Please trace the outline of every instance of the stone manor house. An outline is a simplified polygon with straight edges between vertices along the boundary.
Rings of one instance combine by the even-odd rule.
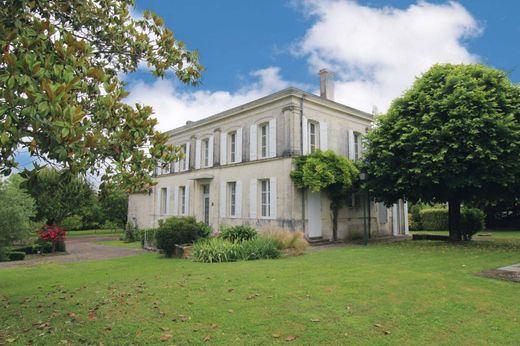
[[[159,219],[175,216],[193,216],[216,229],[221,225],[248,224],[256,228],[268,225],[275,225],[291,230],[301,230],[310,239],[332,240],[332,220],[330,204],[324,193],[303,192],[296,188],[290,177],[293,157],[307,154],[316,149],[332,150],[353,160],[359,159],[362,154],[361,139],[373,122],[372,115],[333,101],[334,89],[332,73],[322,69],[320,73],[320,97],[294,88],[288,88],[270,95],[195,122],[188,121],[186,125],[167,132],[172,143],[182,147],[185,158],[156,171],[157,184],[150,193],[132,194],[129,199],[128,218],[140,228],[156,227]],[[370,228],[372,237],[403,234],[408,233],[407,204],[397,200],[391,209],[380,203],[370,202]],[[349,198],[349,204],[340,210],[338,222],[338,239],[352,239],[362,237],[365,219],[362,206],[363,196],[353,193]]]

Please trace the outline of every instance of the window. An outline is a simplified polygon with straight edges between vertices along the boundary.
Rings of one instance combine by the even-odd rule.
[[[309,147],[309,152],[313,152],[320,147],[319,138],[319,125],[318,123],[313,121],[309,121],[308,123]]]
[[[236,216],[236,182],[229,182],[228,185],[229,203],[229,207],[228,212],[230,216]]]
[[[187,168],[188,164],[186,155],[187,151],[187,144],[183,144],[182,146],[181,144],[181,151],[184,155],[184,158],[179,161],[179,170],[182,171],[189,169]]]
[[[174,169],[175,165],[175,162],[171,162],[169,166],[169,173],[174,173],[175,167]]]
[[[381,202],[381,203],[378,204],[379,219],[379,223],[382,224],[386,224],[388,220],[387,208],[385,204]]]
[[[271,213],[270,198],[270,183],[268,179],[267,179],[259,181],[261,182],[261,216],[264,217],[269,217]]]
[[[160,214],[162,215],[166,215],[167,213],[167,206],[166,208],[167,202],[167,188],[161,188],[160,193]]]
[[[179,189],[179,197],[180,213],[181,215],[185,215],[186,213],[186,187],[184,186],[180,186]]]
[[[347,206],[352,208],[356,208],[361,207],[361,195],[359,194],[353,193],[349,193],[347,196]]]
[[[361,138],[359,133],[354,133],[354,159],[357,160],[359,159],[360,155],[360,140]]]
[[[209,139],[204,139],[202,142],[202,159],[203,167],[208,167],[209,165]]]
[[[229,155],[230,163],[234,163],[237,161],[236,158],[236,144],[237,146],[236,139],[237,135],[236,131],[229,133]]]
[[[260,138],[260,157],[262,158],[266,158],[269,154],[269,126],[268,122],[263,124],[259,125],[260,133],[259,132]]]

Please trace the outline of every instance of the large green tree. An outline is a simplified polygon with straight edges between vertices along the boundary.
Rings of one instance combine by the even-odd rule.
[[[151,174],[159,162],[171,162],[181,153],[178,148],[166,144],[167,137],[155,130],[156,121],[150,107],[141,105],[132,106],[123,102],[128,93],[118,75],[135,71],[143,61],[155,76],[162,77],[171,70],[181,82],[194,84],[198,81],[202,69],[196,52],[188,51],[182,41],[177,40],[158,15],[145,11],[142,18],[135,18],[130,13],[134,5],[134,0],[1,0],[0,7],[0,172],[7,175],[17,166],[16,153],[19,148],[26,148],[32,156],[42,161],[60,164],[75,174],[89,172],[103,175],[104,180],[114,179],[132,190],[146,190],[152,185]]]
[[[50,225],[55,223],[59,224],[65,217],[76,215],[83,216],[94,203],[97,202],[94,190],[84,177],[77,177],[64,170],[60,171],[50,168],[45,168],[38,171],[37,174],[31,174],[23,175],[26,180],[22,183],[22,187],[33,197],[36,203],[36,219],[45,222]]]
[[[6,181],[0,181],[0,261],[5,257],[5,247],[11,244],[16,240],[22,239],[30,235],[31,225],[31,218],[35,216],[34,199],[19,187],[22,180],[18,175],[13,175]]]
[[[368,185],[373,196],[389,204],[403,197],[412,202],[449,202],[449,228],[451,241],[462,240],[459,223],[461,203],[469,204],[495,201],[503,196],[518,190],[520,171],[520,86],[512,83],[506,73],[481,65],[460,65],[442,64],[434,66],[415,81],[412,87],[392,103],[386,115],[380,116],[367,137],[366,167],[369,174]]]
[[[307,189],[313,192],[324,191],[327,196],[331,201],[330,208],[332,212],[333,234],[333,241],[337,240],[337,230],[339,209],[346,203],[348,193],[351,189],[353,184],[357,179],[359,175],[359,171],[352,161],[343,156],[337,154],[332,151],[321,151],[317,150],[309,155],[296,157],[294,160],[294,167],[291,176],[297,188],[302,189]]]

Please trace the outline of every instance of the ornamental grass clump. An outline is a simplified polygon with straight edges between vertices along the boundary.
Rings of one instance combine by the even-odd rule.
[[[268,226],[260,229],[259,235],[264,238],[268,238],[272,239],[277,242],[279,249],[286,255],[294,256],[303,254],[310,244],[307,241],[304,237],[304,233],[299,231],[290,231],[280,227],[274,226]]]
[[[223,239],[228,240],[235,243],[253,239],[258,235],[255,229],[247,225],[236,225],[238,226],[228,227],[222,226],[220,235]]]
[[[202,239],[196,242],[193,247],[193,256],[195,261],[208,263],[217,262],[231,262],[239,260],[246,260],[269,259],[279,258],[281,253],[278,247],[278,243],[272,239],[264,237],[257,237],[239,242],[232,242],[221,237],[215,238]]]

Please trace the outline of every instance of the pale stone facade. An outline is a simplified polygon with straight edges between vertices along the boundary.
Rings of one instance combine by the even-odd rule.
[[[329,202],[323,194],[303,193],[295,187],[289,175],[292,168],[292,158],[297,155],[306,154],[314,149],[331,150],[355,160],[362,154],[361,137],[372,123],[372,115],[294,88],[290,88],[196,122],[189,122],[184,126],[168,132],[171,143],[183,146],[186,158],[157,173],[157,184],[150,193],[131,195],[129,201],[129,220],[134,222],[141,228],[155,227],[159,219],[174,216],[189,215],[208,223],[215,230],[221,225],[248,224],[258,228],[271,223],[291,230],[303,230],[308,238],[332,239],[332,221]],[[406,203],[400,202],[388,209],[381,204],[370,203],[370,227],[372,236],[393,235],[408,233]],[[341,240],[361,237],[364,229],[364,216],[361,202],[365,196],[353,195],[352,204],[339,212],[338,236]]]

